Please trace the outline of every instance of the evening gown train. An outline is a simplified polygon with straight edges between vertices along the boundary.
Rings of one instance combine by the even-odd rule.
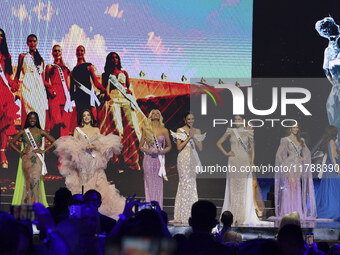
[[[224,201],[222,209],[222,213],[227,210],[233,213],[234,219],[234,223],[238,225],[249,225],[261,223],[256,214],[253,198],[253,186],[252,173],[231,172],[227,175]],[[230,156],[228,164],[232,167],[236,167],[237,171],[243,166],[250,166],[250,159],[248,153],[241,144],[235,134],[233,128],[228,128],[223,136],[230,137],[231,150],[235,153],[235,156]],[[253,130],[249,130],[242,127],[236,129],[246,148],[248,148],[248,144],[253,141]]]
[[[276,166],[285,167],[290,170],[289,172],[281,171],[275,173],[275,207],[276,217],[282,217],[287,214],[297,211],[299,213],[301,220],[312,220],[316,218],[316,205],[312,174],[310,170],[311,158],[310,152],[306,145],[301,145],[298,146],[288,137],[281,138],[281,141],[276,156]]]
[[[102,196],[102,204],[99,209],[99,212],[107,216],[117,219],[119,214],[122,213],[125,205],[125,199],[119,193],[114,184],[110,184],[107,179],[105,172],[108,160],[111,158],[113,153],[119,154],[121,150],[120,137],[111,134],[104,136],[100,134],[96,134],[87,141],[82,134],[77,138],[70,136],[65,136],[58,139],[55,143],[56,148],[55,151],[59,156],[60,165],[59,170],[61,174],[65,179],[66,187],[74,194],[82,193],[82,185],[84,185],[84,192],[93,189],[97,190]],[[89,143],[89,142],[96,148],[92,151],[93,157],[86,149]]]
[[[339,160],[340,159],[336,158],[336,162],[332,162],[332,156],[330,148],[330,143],[328,143],[328,159],[326,164],[329,166],[326,172],[324,172],[316,196],[317,214],[319,219],[320,218],[332,219],[340,222],[340,175],[334,171],[334,165],[339,164]]]

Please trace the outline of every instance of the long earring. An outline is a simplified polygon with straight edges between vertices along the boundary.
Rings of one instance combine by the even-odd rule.
[[[84,126],[84,122],[83,119],[81,123],[82,125],[83,126]]]
[[[91,120],[91,124],[95,123],[94,122],[92,118]]]

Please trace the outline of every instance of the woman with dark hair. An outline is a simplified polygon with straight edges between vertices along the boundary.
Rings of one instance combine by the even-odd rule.
[[[124,208],[125,199],[119,195],[119,191],[115,187],[115,185],[109,183],[106,176],[105,171],[107,164],[113,153],[119,154],[121,150],[120,138],[116,135],[110,134],[106,136],[101,135],[95,121],[92,113],[89,109],[85,109],[81,114],[82,118],[78,122],[79,126],[74,131],[74,136],[64,136],[60,138],[55,142],[56,148],[55,152],[59,155],[61,164],[59,167],[60,174],[65,178],[66,187],[74,194],[78,194],[93,189],[98,191],[102,196],[102,204],[98,210],[103,214],[110,217],[117,218]]]
[[[198,200],[196,180],[196,174],[200,172],[202,166],[196,149],[196,146],[200,152],[203,148],[202,142],[205,138],[206,134],[201,134],[201,130],[193,127],[195,119],[193,113],[189,112],[185,112],[184,119],[185,125],[178,129],[176,133],[171,131],[171,134],[176,141],[178,151],[177,164],[179,182],[175,201],[174,214],[174,222],[183,224],[187,224],[190,217],[192,205]]]
[[[117,163],[119,162],[132,169],[140,170],[138,148],[138,140],[140,139],[141,135],[140,127],[138,121],[135,111],[132,110],[130,102],[109,79],[114,77],[121,87],[121,89],[125,90],[127,94],[132,95],[130,88],[130,82],[128,74],[125,70],[122,70],[121,60],[118,54],[114,52],[110,52],[107,56],[103,74],[102,75],[103,86],[105,87],[110,99],[109,101],[103,102],[102,106],[99,112],[100,128],[100,132],[105,135],[111,133],[121,136],[123,148],[121,158],[116,157],[113,161]]]
[[[86,109],[90,109],[93,113],[96,120],[97,118],[97,111],[96,106],[101,105],[96,95],[93,87],[91,81],[93,82],[93,85],[103,93],[105,94],[105,99],[107,98],[106,91],[101,82],[100,76],[97,73],[95,66],[90,63],[86,62],[85,57],[85,46],[80,45],[76,48],[77,64],[72,71],[71,87],[70,88],[71,99],[75,101],[76,106],[76,110],[78,114],[78,121],[82,119],[81,113]]]
[[[254,150],[254,137],[253,130],[246,127],[245,125],[246,121],[241,115],[235,115],[234,119],[236,126],[235,128],[228,128],[223,136],[218,141],[216,145],[225,156],[228,156],[228,166],[237,171],[229,171],[227,175],[224,201],[222,211],[231,211],[235,218],[235,224],[239,225],[242,224],[255,224],[260,223],[255,210],[253,191],[253,183],[252,172],[246,171],[242,171],[242,168],[248,167],[249,170],[254,164],[255,151]],[[231,150],[228,152],[223,148],[222,144],[228,140],[230,141]],[[249,153],[249,146],[251,153]]]
[[[326,154],[327,152],[327,159],[326,163],[328,167],[326,169],[322,168],[325,172],[319,177],[323,179],[321,179],[320,186],[317,192],[316,197],[317,214],[318,218],[325,218],[337,220],[340,220],[340,176],[338,158],[338,152],[339,146],[337,143],[337,139],[338,129],[334,126],[330,126],[326,128],[324,133],[320,148]]]
[[[12,81],[11,77],[13,73],[12,69],[11,56],[8,51],[8,50],[5,32],[0,28],[0,91],[0,135],[1,145],[0,150],[1,168],[8,168],[8,163],[7,158],[5,152],[7,146],[8,140],[8,136],[13,135],[17,133],[16,128],[15,130],[14,120],[18,118],[17,111],[18,113],[19,108],[14,102],[14,97],[11,91],[16,92],[17,88],[16,84]]]
[[[168,129],[164,127],[163,118],[160,111],[158,109],[154,109],[150,111],[150,112],[144,129],[139,147],[141,151],[145,153],[143,161],[145,196],[146,202],[157,201],[162,209],[163,207],[163,178],[167,181],[165,170],[165,154],[171,150],[171,143],[169,135]]]
[[[311,219],[315,219],[316,215],[316,206],[313,182],[311,170],[311,157],[310,152],[301,135],[299,126],[295,123],[291,123],[291,127],[287,128],[287,136],[282,138],[281,137],[280,145],[277,151],[275,163],[279,170],[275,172],[275,212],[277,217],[282,217],[297,210],[302,220]]]
[[[16,136],[11,141],[9,145],[20,154],[18,170],[16,181],[15,190],[12,203],[14,205],[27,204],[32,205],[33,203],[40,202],[47,206],[43,181],[43,176],[47,173],[43,155],[53,147],[55,142],[54,138],[45,131],[41,129],[39,118],[37,112],[30,112],[27,116],[23,130],[20,130]],[[42,141],[43,137],[46,137],[50,142],[50,146],[45,149],[46,150],[41,149]],[[14,144],[21,138],[22,142],[21,150]]]
[[[223,227],[221,231],[221,235],[224,243],[231,242],[237,243],[241,243],[242,241],[242,236],[239,234],[231,230],[231,226],[233,223],[233,214],[229,211],[224,211],[221,216],[221,221],[223,225]]]
[[[46,65],[45,76],[46,82],[50,84],[54,91],[54,97],[49,97],[49,129],[51,129],[56,125],[60,126],[60,136],[70,135],[71,130],[76,126],[70,127],[71,123],[71,119],[73,112],[73,103],[70,96],[70,82],[71,72],[65,64],[62,57],[62,50],[60,45],[54,45],[52,49],[52,54],[54,59],[54,63]]]
[[[22,107],[22,111],[21,118],[25,119],[28,113],[32,111],[36,112],[40,117],[42,129],[45,129],[46,119],[46,110],[48,110],[48,103],[46,90],[45,85],[48,87],[49,92],[54,91],[48,83],[44,84],[44,61],[37,49],[38,40],[36,35],[32,34],[27,37],[27,43],[29,50],[27,53],[23,53],[19,55],[18,66],[17,71],[15,77],[15,82],[18,84],[20,78],[22,73]]]

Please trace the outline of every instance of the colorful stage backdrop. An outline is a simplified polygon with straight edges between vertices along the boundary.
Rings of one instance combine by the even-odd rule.
[[[251,77],[252,31],[252,0],[188,1],[150,1],[136,0],[132,1],[102,0],[98,1],[86,0],[67,1],[63,0],[34,0],[30,1],[16,0],[6,0],[1,3],[0,24],[6,35],[13,66],[15,71],[20,53],[27,52],[26,37],[32,33],[38,36],[38,49],[47,64],[54,62],[51,53],[53,45],[58,44],[62,47],[64,61],[71,71],[76,63],[75,49],[79,44],[86,47],[85,59],[96,67],[99,74],[103,72],[106,55],[113,50],[120,55],[123,67],[129,74],[137,101],[146,115],[154,108],[159,108],[164,116],[166,127],[174,131],[183,124],[182,114],[189,109],[190,78],[200,78]],[[138,196],[144,197],[143,171],[133,170],[121,165],[118,166],[110,162],[106,171],[109,180],[116,185],[123,195],[137,193]],[[2,202],[9,203],[13,192],[18,161],[18,155],[8,147],[6,153],[9,165],[9,169],[0,169],[0,181]],[[65,184],[58,171],[58,158],[51,152],[46,157],[48,173],[45,177],[47,195],[53,195],[57,188]],[[177,151],[175,147],[167,156],[167,168],[169,181],[165,186],[165,197],[174,197],[178,182],[176,165]],[[15,94],[17,106],[21,106],[21,91]],[[217,194],[224,194],[224,179],[222,181]],[[56,139],[59,135],[58,130],[52,128],[51,133]],[[18,117],[16,124],[18,131],[22,120]],[[216,197],[207,193],[206,197]],[[166,79],[160,78],[165,73]],[[141,122],[143,118],[137,115]]]

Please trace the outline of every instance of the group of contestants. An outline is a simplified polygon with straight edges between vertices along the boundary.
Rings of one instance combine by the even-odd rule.
[[[56,44],[51,51],[55,62],[44,67],[44,62],[37,49],[37,36],[28,35],[27,42],[29,52],[20,54],[17,71],[14,79],[4,31],[0,29],[0,54],[1,140],[1,167],[8,167],[5,151],[8,136],[16,133],[14,122],[18,108],[14,102],[13,92],[21,89],[22,119],[26,119],[23,129],[10,141],[10,146],[21,154],[13,204],[31,204],[35,202],[42,202],[47,206],[42,178],[46,170],[43,154],[55,145],[61,163],[58,170],[65,179],[66,185],[74,194],[91,189],[99,190],[103,198],[101,213],[116,218],[123,209],[125,200],[114,186],[107,181],[105,170],[108,161],[112,158],[118,163],[120,152],[124,154],[123,163],[139,170],[139,157],[136,140],[139,140],[139,150],[144,152],[143,166],[146,201],[156,200],[163,207],[163,179],[167,180],[164,164],[165,154],[172,149],[169,131],[164,127],[163,118],[159,110],[152,110],[149,114],[141,133],[136,115],[125,95],[113,85],[112,78],[122,85],[125,94],[132,95],[128,73],[122,69],[121,61],[117,53],[112,52],[107,56],[104,71],[101,77],[97,75],[95,67],[85,61],[85,48],[79,45],[76,50],[77,64],[72,73],[62,60],[62,48]],[[315,199],[312,173],[304,170],[303,173],[277,173],[275,177],[275,202],[276,216],[281,217],[296,210],[302,219],[329,218],[338,219],[339,204],[332,201],[340,201],[340,179],[329,175],[322,179]],[[184,126],[171,134],[176,143],[178,151],[177,165],[179,181],[175,204],[175,222],[187,224],[192,204],[198,200],[196,181],[196,168],[201,165],[197,150],[202,151],[205,136],[200,130],[194,127],[194,115],[190,111],[184,115]],[[234,214],[235,223],[240,224],[258,223],[261,211],[255,197],[257,182],[252,173],[230,173],[227,178],[225,197],[222,211],[229,210]],[[217,141],[217,146],[228,159],[228,164],[238,167],[254,164],[255,155],[253,129],[238,125],[234,128],[228,128],[223,136]],[[299,126],[289,128],[286,137],[282,138],[276,156],[276,164],[302,166],[311,162],[311,155],[299,130]],[[328,155],[327,165],[337,165],[338,147],[336,142],[337,128],[332,126],[326,130],[321,147]],[[56,141],[44,129],[50,130],[55,126],[60,126],[61,137]],[[227,153],[222,145],[228,139],[232,149]],[[97,99],[92,83],[102,93]],[[242,123],[242,116],[235,116],[235,122]],[[22,146],[18,149],[16,142],[22,139]],[[75,114],[78,113],[78,124],[74,123]],[[48,140],[50,145],[45,147],[44,137]],[[69,136],[72,129],[74,136]],[[332,210],[327,209],[332,205]]]

